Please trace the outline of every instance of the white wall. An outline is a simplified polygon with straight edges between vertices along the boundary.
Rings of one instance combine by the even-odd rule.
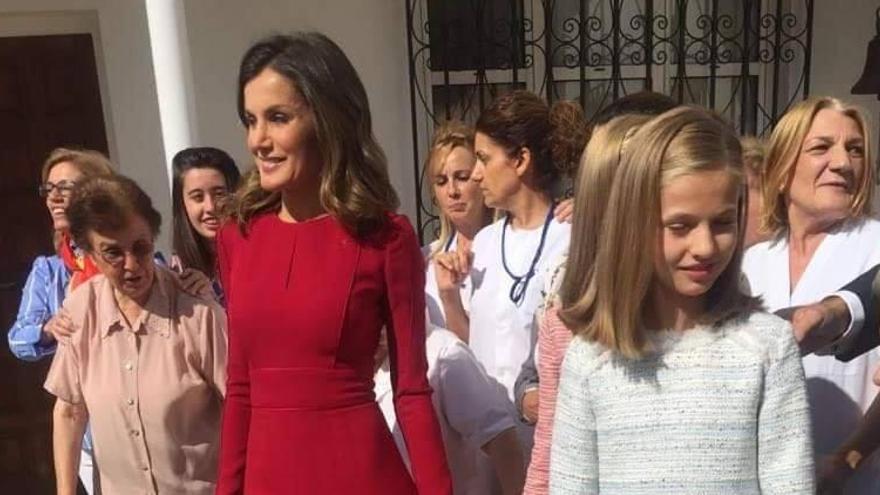
[[[301,30],[316,30],[325,33],[341,46],[359,73],[369,96],[375,132],[389,159],[391,180],[401,198],[402,211],[415,221],[415,189],[413,173],[404,3],[385,0],[262,0],[258,2],[185,0],[185,8],[193,71],[198,130],[203,145],[212,145],[228,150],[244,169],[249,168],[252,162],[244,146],[244,134],[236,114],[236,79],[240,58],[251,44],[266,35]]]
[[[96,46],[96,56],[111,158],[117,165],[120,172],[136,180],[153,199],[164,220],[164,228],[158,244],[163,251],[170,245],[171,213],[167,175],[165,171],[157,101],[151,61],[150,48],[144,4],[139,0],[4,0],[0,6],[0,36],[38,35],[77,32],[92,32]]]

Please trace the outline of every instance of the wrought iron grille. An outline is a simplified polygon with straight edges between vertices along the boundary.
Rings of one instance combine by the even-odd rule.
[[[410,95],[419,233],[422,239],[431,238],[437,224],[421,167],[435,125],[450,118],[473,124],[482,109],[497,95],[514,88],[529,89],[550,101],[569,98],[579,101],[588,117],[622,96],[644,90],[666,93],[684,103],[700,104],[714,109],[731,120],[742,134],[764,135],[791,105],[809,94],[813,12],[813,0],[405,0],[410,83]]]

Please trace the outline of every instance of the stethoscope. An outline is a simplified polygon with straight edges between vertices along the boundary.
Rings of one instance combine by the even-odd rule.
[[[555,207],[555,203],[551,203],[542,229],[540,241],[534,256],[528,270],[525,274],[518,276],[513,273],[508,266],[506,259],[506,252],[505,248],[506,238],[506,232],[511,218],[509,214],[505,217],[504,224],[502,230],[501,250],[502,264],[506,272],[514,281],[509,292],[509,298],[517,307],[523,302],[529,283],[535,274],[535,270],[541,256],[545,244],[549,226],[553,218],[553,214]]]

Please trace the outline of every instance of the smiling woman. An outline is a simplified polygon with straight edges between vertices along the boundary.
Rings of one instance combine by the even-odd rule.
[[[749,249],[744,259],[743,270],[753,294],[761,296],[770,310],[817,302],[880,262],[880,223],[869,216],[874,190],[874,175],[869,128],[860,110],[835,98],[817,97],[798,103],[780,120],[767,143],[763,188],[763,227],[772,238]],[[814,434],[813,443],[821,467],[820,486],[830,482],[845,487],[845,493],[872,494],[880,493],[880,462],[870,459],[857,472],[853,469],[858,463],[844,462],[854,452],[867,459],[870,453],[855,450],[857,441],[849,436],[859,428],[879,389],[872,383],[871,373],[880,363],[880,355],[872,351],[847,362],[838,361],[832,356],[811,354],[802,358],[808,386]],[[858,300],[852,301],[842,293],[849,307],[860,307]],[[868,437],[878,435],[875,424]]]
[[[219,272],[227,298],[230,322],[229,393],[224,407],[223,434],[217,493],[343,493],[403,495],[451,493],[451,482],[426,374],[425,340],[424,263],[413,230],[406,218],[395,213],[398,199],[389,181],[385,157],[373,136],[367,95],[356,71],[338,45],[317,32],[265,38],[245,52],[239,71],[238,110],[257,171],[248,175],[232,206],[233,221],[218,233]],[[414,468],[410,478],[372,393],[375,350],[383,327],[387,329],[396,410]]]
[[[172,267],[180,271],[187,268],[198,270],[214,280],[216,260],[215,237],[221,223],[221,212],[228,199],[237,187],[240,177],[239,171],[231,157],[225,152],[216,148],[203,147],[184,149],[177,153],[172,160],[173,172],[172,192],[173,212],[173,248]],[[219,292],[219,285],[215,283],[215,292]]]
[[[113,170],[107,157],[98,151],[55,148],[43,163],[39,194],[45,198],[45,204],[52,218],[56,255],[37,257],[23,291],[16,320],[8,333],[10,351],[21,360],[34,361],[55,353],[57,338],[67,336],[74,330],[69,319],[60,306],[71,290],[97,272],[97,269],[81,248],[75,245],[70,238],[67,211],[71,197],[78,183],[90,177],[113,175]],[[88,493],[92,493],[93,470],[90,439],[86,436],[81,457],[80,476]]]

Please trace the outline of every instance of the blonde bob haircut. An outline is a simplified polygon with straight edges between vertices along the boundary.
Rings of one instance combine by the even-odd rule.
[[[430,148],[423,167],[423,179],[429,179],[425,182],[430,184],[429,189],[430,195],[435,204],[437,199],[434,190],[432,178],[442,166],[454,149],[459,147],[464,148],[473,154],[474,150],[474,129],[458,121],[446,121],[435,130]],[[440,252],[455,233],[455,229],[449,217],[443,211],[438,211],[440,227],[438,239],[430,253],[430,258]]]
[[[711,171],[726,171],[738,182],[741,190],[743,182],[741,147],[736,134],[730,125],[709,110],[685,106],[664,113],[642,126],[630,140],[612,184],[608,205],[598,240],[595,266],[601,268],[591,272],[583,300],[578,300],[576,318],[569,318],[569,327],[575,333],[600,344],[629,359],[638,359],[652,351],[646,333],[645,318],[650,290],[655,281],[654,258],[659,242],[661,189],[667,184],[681,176]],[[730,262],[706,295],[706,311],[698,323],[712,325],[758,306],[758,300],[740,292],[739,281],[742,254],[743,232],[740,227],[736,250]],[[739,226],[743,225],[744,213],[741,192],[738,218]]]
[[[50,171],[57,165],[65,162],[72,163],[86,178],[98,176],[109,176],[113,175],[113,168],[108,158],[102,153],[98,151],[86,149],[75,149],[60,147],[52,150],[44,162],[41,169],[41,181],[46,182],[48,178]]]
[[[816,116],[821,110],[828,109],[835,110],[852,119],[858,126],[862,134],[864,150],[864,166],[853,203],[850,208],[850,216],[854,218],[868,214],[872,201],[874,190],[873,152],[871,144],[870,128],[861,110],[836,98],[830,97],[814,97],[794,105],[780,120],[775,127],[767,143],[762,186],[763,206],[761,218],[761,230],[773,234],[778,234],[788,227],[787,202],[788,188],[794,175],[797,161],[802,149],[803,144]]]
[[[572,234],[566,266],[559,294],[563,309],[559,313],[561,320],[570,328],[583,326],[588,318],[590,305],[595,296],[591,291],[590,279],[592,275],[601,227],[609,199],[612,182],[628,143],[639,127],[653,118],[647,115],[624,114],[594,128],[592,135],[582,155],[576,178]]]

